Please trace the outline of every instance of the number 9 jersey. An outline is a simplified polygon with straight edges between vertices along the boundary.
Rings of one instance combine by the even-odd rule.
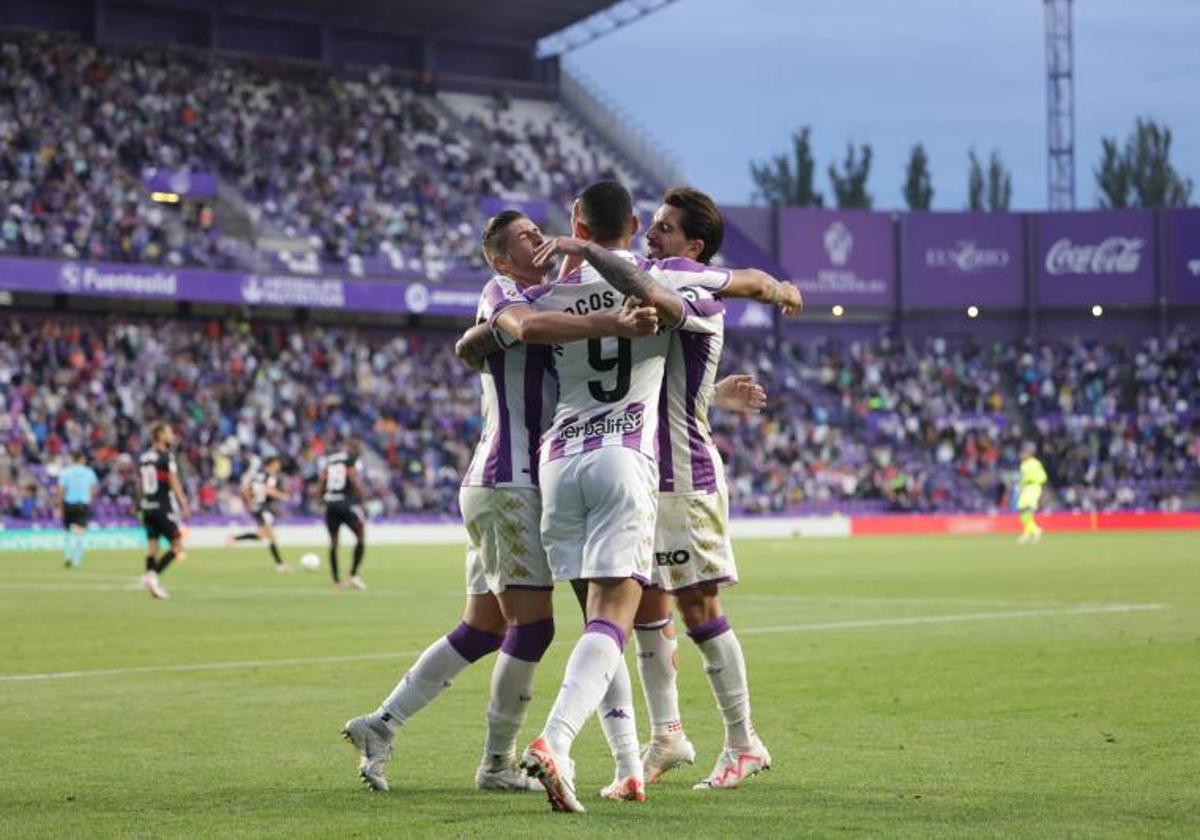
[[[540,452],[540,464],[611,445],[632,449],[655,461],[660,394],[670,337],[669,333],[633,339],[610,337],[557,345],[553,349],[553,364],[558,376],[558,398],[552,426],[543,436]],[[637,258],[627,251],[616,251],[669,288],[689,287],[683,294],[684,319],[677,329],[708,334],[722,330],[723,305],[704,289],[719,290],[728,284],[729,271],[683,260],[650,261]],[[619,312],[624,297],[607,283],[589,264],[558,281],[527,290],[525,299],[538,309],[568,312],[580,315]]]

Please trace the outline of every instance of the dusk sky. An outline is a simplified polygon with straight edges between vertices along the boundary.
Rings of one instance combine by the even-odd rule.
[[[679,0],[671,6],[568,55],[566,60],[674,154],[688,178],[726,203],[749,203],[753,189],[747,162],[790,149],[791,131],[805,124],[812,126],[820,189],[831,204],[826,165],[844,155],[847,141],[871,143],[875,156],[870,185],[876,208],[901,208],[904,166],[913,143],[923,142],[930,156],[936,209],[959,209],[965,205],[968,149],[974,146],[982,158],[996,148],[1012,171],[1014,210],[1046,207],[1046,123],[1044,13],[1039,0]],[[1200,203],[1200,0],[1075,0],[1077,205],[1083,209],[1098,204],[1094,175],[1103,135],[1125,138],[1140,115],[1166,122],[1174,131],[1173,160],[1196,184],[1191,203]]]

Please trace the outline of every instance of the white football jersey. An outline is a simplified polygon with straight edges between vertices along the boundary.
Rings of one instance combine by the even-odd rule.
[[[537,487],[537,448],[553,414],[556,390],[549,347],[517,343],[487,357],[481,377],[482,387],[481,407],[484,423],[481,436],[462,482],[463,486],[498,487]],[[495,276],[484,285],[477,312],[477,323],[490,323],[508,305],[528,302],[516,282],[506,276]]]
[[[557,406],[551,427],[543,437],[540,456],[542,463],[608,446],[631,448],[655,459],[664,367],[672,333],[668,332],[636,339],[614,338],[594,339],[553,346],[559,388]],[[573,312],[578,315],[619,312],[624,298],[588,264],[558,281],[526,291],[526,299],[539,309]],[[708,278],[712,285],[722,287],[728,282],[728,272],[685,261],[670,260],[662,263],[636,258],[626,250],[615,252],[636,263],[670,288],[681,288],[689,280]],[[705,334],[720,330],[724,307],[710,296],[685,295],[684,318],[677,330]]]

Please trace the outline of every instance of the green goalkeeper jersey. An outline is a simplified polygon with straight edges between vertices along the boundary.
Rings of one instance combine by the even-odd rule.
[[[1030,456],[1022,461],[1020,465],[1020,475],[1019,486],[1023,489],[1031,487],[1042,487],[1047,483],[1048,477],[1043,465],[1036,457]]]

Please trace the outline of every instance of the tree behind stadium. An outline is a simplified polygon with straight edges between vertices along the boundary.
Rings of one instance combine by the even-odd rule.
[[[1102,158],[1094,172],[1100,193],[1099,200],[1100,206],[1106,208],[1140,207],[1145,208],[1164,208],[1187,207],[1193,187],[1192,181],[1181,176],[1169,160],[1173,134],[1169,127],[1161,126],[1153,120],[1138,118],[1134,129],[1127,138],[1122,149],[1113,137],[1102,137]]]
[[[934,192],[932,187],[927,155],[922,143],[918,143],[912,149],[906,170],[906,179],[902,191],[909,210],[926,210],[930,208]]]
[[[848,143],[840,173],[834,165],[830,165],[827,170],[839,209],[871,209],[873,200],[866,187],[872,159],[872,150],[870,144],[862,144],[857,155],[852,143]]]
[[[824,207],[824,197],[814,189],[814,165],[809,138],[811,128],[803,127],[793,135],[793,150],[794,164],[785,153],[761,163],[750,162],[751,175],[756,185],[755,196],[760,197],[769,204],[777,206]]]

